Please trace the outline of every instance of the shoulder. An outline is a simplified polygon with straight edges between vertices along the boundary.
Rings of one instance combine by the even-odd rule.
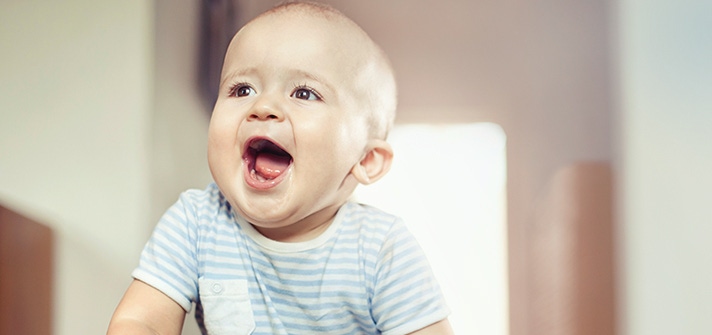
[[[190,189],[181,193],[178,199],[163,215],[156,229],[178,232],[193,242],[197,241],[198,235],[202,235],[201,231],[220,224],[227,221],[231,221],[232,216],[230,207],[215,184],[210,184],[204,190]]]
[[[353,202],[348,202],[341,208],[344,231],[357,235],[364,242],[371,242],[375,248],[377,245],[379,249],[386,245],[391,241],[400,239],[404,236],[410,236],[410,233],[401,218],[397,216],[372,206]]]
[[[190,189],[181,193],[178,200],[174,206],[179,208],[197,217],[207,215],[215,215],[221,212],[225,213],[231,211],[230,206],[218,188],[213,182],[204,189]]]
[[[189,189],[181,193],[180,197],[180,201],[191,204],[204,206],[207,205],[218,205],[225,201],[219,189],[215,183],[211,183],[204,189]]]
[[[353,202],[347,202],[342,207],[341,211],[343,211],[343,218],[345,222],[356,222],[367,225],[371,225],[375,224],[382,225],[387,225],[389,226],[401,221],[399,217],[372,206],[365,204]]]
[[[342,216],[343,223],[346,227],[350,227],[354,229],[358,229],[360,233],[369,232],[379,232],[386,233],[404,225],[401,218],[378,208],[365,204],[353,202],[347,202],[342,207],[339,214]]]

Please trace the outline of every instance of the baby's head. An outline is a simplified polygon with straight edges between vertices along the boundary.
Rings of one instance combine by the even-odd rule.
[[[396,93],[394,77],[387,59],[381,50],[358,25],[331,7],[311,3],[289,3],[277,7],[257,17],[240,30],[233,39],[226,54],[221,77],[220,90],[210,122],[208,156],[211,172],[222,192],[237,211],[260,230],[278,229],[299,223],[307,226],[328,221],[351,194],[358,183],[369,184],[382,176],[389,170],[392,152],[385,139],[395,117]]]

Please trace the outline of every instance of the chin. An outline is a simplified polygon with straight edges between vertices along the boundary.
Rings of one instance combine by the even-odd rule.
[[[251,224],[267,228],[276,228],[288,225],[285,221],[288,221],[292,214],[286,211],[285,212],[286,204],[277,204],[271,199],[266,199],[269,201],[236,202],[235,207],[238,213],[244,217]]]

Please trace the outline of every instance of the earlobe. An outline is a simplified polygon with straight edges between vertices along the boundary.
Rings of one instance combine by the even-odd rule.
[[[371,140],[363,157],[352,169],[352,175],[362,184],[367,185],[376,181],[385,175],[390,169],[393,156],[393,152],[391,147],[385,140]]]

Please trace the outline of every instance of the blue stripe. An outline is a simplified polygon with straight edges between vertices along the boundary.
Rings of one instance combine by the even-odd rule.
[[[291,289],[287,289],[267,284],[263,285],[271,292],[282,295],[282,296],[295,297],[301,299],[325,299],[341,297],[347,297],[351,299],[358,299],[363,296],[362,292],[334,291],[310,291]],[[312,308],[316,308],[318,306],[311,306]],[[273,298],[273,300],[278,300],[278,298]]]
[[[156,231],[152,240],[153,246],[167,250],[170,250],[173,255],[177,254],[186,255],[190,257],[194,255],[193,251],[190,249],[189,245],[185,244],[185,241],[171,235],[166,232],[162,231]]]
[[[414,280],[410,283],[406,285],[406,284],[400,281],[392,281],[385,284],[376,294],[380,294],[381,298],[380,299],[384,301],[400,301],[399,297],[408,296],[409,291],[411,296],[416,296],[421,293],[421,287],[423,284],[423,279],[418,280]],[[428,278],[423,276],[426,274],[428,269],[424,267],[412,268],[410,272],[402,274],[402,278]],[[404,299],[403,303],[408,303],[408,299]],[[425,284],[430,284],[427,280]]]
[[[442,310],[439,305],[434,302],[425,305],[421,304],[415,305],[414,306],[395,315],[391,315],[386,322],[397,325],[406,323],[410,322],[413,316],[422,316],[427,317],[431,315],[438,314],[438,312]]]
[[[171,281],[166,280],[164,284],[168,285],[178,292],[189,293],[185,295],[189,300],[191,295],[190,296],[189,292],[194,292],[197,285],[197,281],[193,283],[190,279],[176,275],[176,272],[168,268],[157,263],[151,263],[153,264],[143,266],[142,270],[155,276],[155,277],[160,278],[168,274],[172,278],[181,286],[177,286]]]

